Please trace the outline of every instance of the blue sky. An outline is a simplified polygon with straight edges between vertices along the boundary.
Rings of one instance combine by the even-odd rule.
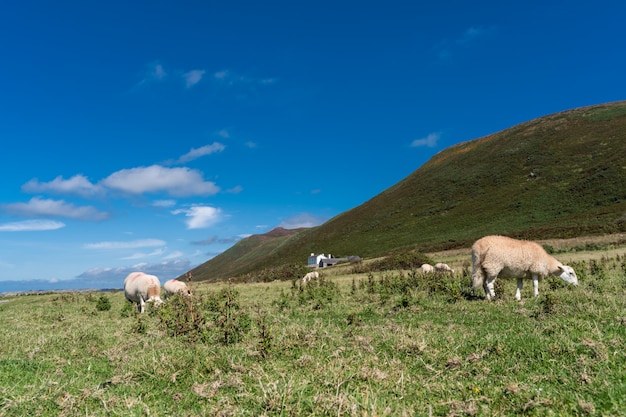
[[[265,1],[131,1],[26,1],[0,3],[0,176],[0,291],[57,288],[120,288],[128,271],[143,270],[157,274],[163,282],[207,261],[250,234],[264,233],[278,226],[289,228],[314,226],[359,205],[408,176],[439,151],[461,141],[474,139],[534,118],[572,108],[626,99],[626,3],[622,1],[428,2],[398,1]]]

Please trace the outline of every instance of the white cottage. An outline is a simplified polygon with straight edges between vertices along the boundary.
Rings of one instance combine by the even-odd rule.
[[[308,258],[307,266],[313,268],[322,267],[326,266],[324,261],[331,258],[331,257],[330,253],[327,257],[325,254],[317,254],[311,253],[311,254]]]

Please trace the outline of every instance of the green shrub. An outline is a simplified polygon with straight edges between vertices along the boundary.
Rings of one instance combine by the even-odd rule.
[[[175,294],[172,296],[168,297],[167,301],[158,308],[157,315],[162,326],[168,334],[173,337],[182,337],[191,343],[202,337],[207,325],[204,312],[198,305],[202,302],[201,295],[197,293],[194,297],[190,297],[180,294]]]
[[[99,311],[109,311],[111,308],[111,303],[109,299],[106,295],[101,295],[98,299],[96,303],[96,310]]]
[[[300,264],[286,264],[273,267],[261,269],[261,270],[246,274],[238,279],[238,281],[251,282],[271,282],[277,280],[282,281],[286,281],[301,277],[311,270],[306,265]]]
[[[328,280],[322,275],[318,279],[314,279],[304,284],[300,284],[300,290],[298,296],[299,302],[301,305],[306,304],[312,304],[314,309],[319,309],[327,305],[332,303],[335,298],[340,295],[339,287],[335,282]]]
[[[407,270],[415,270],[425,263],[429,263],[431,264],[434,262],[428,256],[418,252],[411,251],[409,252],[403,252],[391,255],[370,264],[370,271]]]

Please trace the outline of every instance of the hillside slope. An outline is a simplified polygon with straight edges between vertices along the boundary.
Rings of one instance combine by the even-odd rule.
[[[363,204],[339,215],[320,226],[287,235],[255,235],[240,242],[217,257],[194,269],[194,278],[202,280],[223,279],[272,265],[296,262],[303,263],[311,252],[331,253],[336,256],[357,255],[364,257],[380,256],[397,250],[418,249],[423,251],[468,246],[478,237],[495,233],[524,238],[560,238],[626,231],[626,101],[571,110],[539,118],[485,137],[455,145],[440,152],[406,178]]]

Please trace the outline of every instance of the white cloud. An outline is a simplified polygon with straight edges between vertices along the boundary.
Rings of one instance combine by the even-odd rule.
[[[229,72],[226,70],[222,70],[224,71],[220,71],[213,74],[214,78],[219,79],[217,80],[222,80],[226,79],[229,75]]]
[[[92,184],[87,177],[80,174],[78,174],[66,180],[61,176],[56,177],[55,179],[49,182],[41,182],[37,179],[32,179],[22,186],[22,191],[29,193],[36,193],[47,192],[65,194],[73,194],[85,197],[90,197],[102,193],[102,189],[100,186]]]
[[[214,142],[213,144],[203,146],[199,148],[193,148],[186,154],[180,157],[178,161],[179,163],[183,163],[191,161],[206,155],[210,155],[210,154],[223,151],[226,146],[218,142]]]
[[[245,142],[245,146],[251,149],[253,149],[257,147],[258,145],[254,142],[250,141],[246,141],[248,142]]]
[[[471,27],[466,30],[460,38],[456,40],[456,43],[460,45],[465,45],[477,39],[490,33],[494,29],[489,29],[481,27]]]
[[[103,185],[126,193],[135,194],[165,192],[173,196],[188,196],[197,195],[206,196],[216,194],[221,189],[212,182],[204,181],[201,172],[184,167],[176,168],[169,168],[158,165],[154,165],[147,167],[141,167],[121,170],[114,173],[102,181]]]
[[[183,74],[183,79],[184,77],[186,88],[190,88],[200,82],[206,71],[202,70],[193,70]]]
[[[226,139],[230,138],[230,132],[226,129],[220,129],[216,134],[221,137]]]
[[[183,214],[189,218],[185,221],[188,229],[197,229],[206,228],[211,226],[220,220],[221,216],[221,209],[209,206],[194,206],[188,209],[181,209],[172,211],[173,215]]]
[[[139,252],[129,256],[121,258],[123,260],[143,259],[149,257],[159,256],[163,254],[164,253],[164,249],[160,248],[148,253]]]
[[[275,84],[279,81],[277,80],[279,79],[270,77],[266,78],[261,78],[253,77],[245,75],[240,75],[228,70],[224,70],[213,73],[213,78],[226,85],[230,87],[241,86],[245,86],[248,88],[253,88],[256,86],[267,86]]]
[[[168,260],[173,259],[180,258],[184,256],[184,253],[180,251],[175,251],[171,253],[163,258],[164,260]]]
[[[131,272],[141,271],[158,276],[162,282],[169,279],[178,277],[196,266],[191,264],[188,259],[174,259],[176,260],[165,261],[157,263],[149,263],[143,262],[128,266],[119,267],[113,268],[109,267],[93,268],[79,275],[77,280],[78,288],[84,288],[86,283],[95,283],[101,288],[111,287],[112,288],[122,288],[124,279]]]
[[[233,194],[238,194],[242,192],[243,191],[243,187],[239,185],[238,185],[234,187],[225,191],[226,193]]]
[[[436,146],[438,141],[440,138],[440,134],[438,133],[431,133],[426,136],[426,137],[418,139],[413,140],[412,144],[411,142],[411,147],[422,147],[420,146],[434,147]]]
[[[153,206],[156,207],[160,207],[167,208],[172,207],[176,205],[176,200],[168,199],[164,200],[157,200],[152,203]]]
[[[80,207],[62,200],[45,199],[37,197],[33,197],[28,203],[15,203],[2,205],[2,208],[9,213],[21,216],[49,216],[67,218],[89,221],[99,221],[104,220],[110,217],[109,213],[99,211],[95,208],[91,206],[84,206]]]
[[[61,222],[48,220],[25,220],[27,221],[5,223],[0,225],[0,232],[12,232],[35,231],[43,231],[56,230],[65,227],[65,224]]]
[[[132,249],[148,247],[156,247],[165,246],[166,242],[162,240],[158,239],[138,239],[140,240],[128,241],[108,241],[93,243],[88,243],[83,246],[87,249],[102,249],[109,250],[128,249]]]
[[[148,69],[146,73],[144,80],[153,81],[160,81],[164,79],[167,75],[167,74],[162,64],[158,63],[159,62],[155,62],[148,65]]]
[[[283,220],[279,226],[287,229],[308,228],[317,226],[325,222],[327,219],[307,213],[302,213]]]
[[[163,81],[168,75],[164,67],[161,63],[157,62],[153,62],[149,64],[148,63],[147,68],[138,84],[135,87],[135,88],[143,86],[150,83]]]
[[[451,41],[450,39],[443,40],[436,45],[435,48],[440,59],[449,59],[461,51],[471,47],[474,44],[480,39],[485,38],[495,33],[496,29],[495,27],[488,28],[477,26],[468,28],[461,36]]]

